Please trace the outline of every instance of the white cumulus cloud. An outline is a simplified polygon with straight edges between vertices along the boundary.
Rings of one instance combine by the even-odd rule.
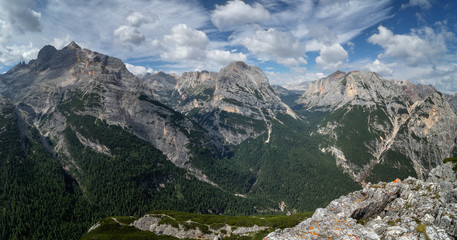
[[[209,39],[205,33],[201,31],[193,29],[185,24],[178,24],[173,27],[170,34],[165,35],[162,40],[155,40],[152,42],[153,46],[158,47],[161,51],[160,55],[164,60],[169,61],[201,60],[205,59],[206,54],[205,51],[209,43]]]
[[[170,33],[165,35],[162,39],[152,41],[152,46],[159,49],[160,53],[161,59],[172,62],[178,62],[184,67],[192,67],[198,70],[204,69],[217,70],[221,67],[226,65],[233,61],[247,61],[247,56],[243,53],[238,53],[235,51],[230,51],[211,48],[210,41],[207,36],[203,31],[197,30],[190,27],[185,24],[177,24],[172,28]]]
[[[145,41],[145,36],[141,33],[135,28],[130,26],[122,25],[113,32],[114,35],[118,37],[119,40],[123,43],[130,43],[135,45],[139,45],[143,42]]]
[[[411,34],[395,34],[384,26],[379,26],[378,29],[379,33],[371,35],[368,39],[370,43],[379,45],[384,48],[385,55],[395,59],[404,60],[408,65],[413,66],[424,64],[435,64],[442,59],[447,50],[446,45],[446,39],[453,37],[453,34],[448,32],[443,29],[438,33],[428,26],[418,30],[412,30]]]
[[[27,61],[37,57],[37,56],[39,49],[34,47],[32,43],[27,44],[29,45],[11,45],[4,47],[5,46],[0,46],[0,64],[7,64],[7,65],[15,63],[19,61]]]
[[[383,76],[392,76],[393,70],[388,67],[387,65],[380,61],[381,60],[376,59],[376,60],[366,66],[366,68],[370,71],[375,72]]]
[[[137,75],[143,75],[147,73],[152,73],[155,71],[149,67],[147,68],[143,66],[138,66],[127,63],[126,62],[126,67],[132,74]]]
[[[258,56],[262,60],[272,60],[288,66],[295,66],[306,63],[303,57],[305,54],[305,47],[289,32],[283,32],[273,28],[269,28],[268,30],[259,30],[252,36],[246,37],[240,41],[250,52]]]
[[[138,12],[132,12],[127,18],[128,23],[129,21],[130,26],[134,27],[138,27],[145,23],[148,23],[150,19],[146,18],[142,13]]]
[[[316,63],[320,65],[323,69],[332,70],[337,70],[342,65],[345,60],[346,62],[348,58],[348,54],[346,51],[340,44],[336,43],[335,43],[331,45],[325,45],[321,48],[319,57],[316,57]]]
[[[222,65],[226,65],[233,61],[245,61],[247,60],[247,56],[245,54],[241,53],[233,53],[229,51],[219,50],[211,50],[207,52],[207,55],[208,59],[213,60]]]
[[[214,25],[220,29],[224,29],[232,27],[236,27],[240,25],[258,22],[264,21],[270,19],[270,14],[268,10],[264,8],[261,4],[257,3],[250,5],[241,0],[234,0],[226,2],[226,5],[217,5],[215,10],[211,13],[211,19]]]

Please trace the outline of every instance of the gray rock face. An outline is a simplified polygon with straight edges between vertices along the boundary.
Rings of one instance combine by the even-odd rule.
[[[277,85],[273,85],[271,86],[277,96],[278,95],[282,99],[286,97],[294,97],[296,96],[297,98],[303,94],[304,92],[304,90],[294,90],[288,89],[284,87]]]
[[[457,183],[451,163],[439,166],[431,171],[427,181],[418,180],[414,178],[409,178],[403,181],[397,180],[389,183],[367,184],[364,189],[339,198],[333,201],[324,209],[317,209],[312,218],[306,220],[295,227],[283,230],[278,230],[268,235],[265,239],[455,239],[457,235],[457,207],[454,196]]]
[[[8,99],[4,97],[4,96],[0,94],[0,110],[4,110],[2,109],[9,105],[11,105],[11,104]]]
[[[14,107],[9,100],[0,94],[0,117],[3,118],[8,119],[13,117],[13,113]],[[3,126],[0,126],[0,133],[2,130]]]
[[[454,94],[447,97],[447,99],[451,107],[455,114],[456,113],[457,115],[457,93],[454,93]]]
[[[419,101],[420,100],[424,100],[424,99],[437,91],[433,86],[420,84],[415,85],[407,80],[403,80],[405,81],[400,81],[396,83],[400,86],[401,86],[402,90],[408,95],[413,102]]]
[[[178,226],[173,226],[169,224],[161,223],[163,218],[171,218],[170,216],[162,214],[161,215],[153,214],[148,214],[135,221],[132,225],[137,228],[144,231],[150,231],[155,233],[158,235],[164,235],[171,236],[182,239],[206,239],[210,240],[215,239],[220,239],[231,236],[248,236],[249,233],[254,233],[259,232],[263,230],[268,229],[268,227],[255,225],[251,227],[238,227],[234,228],[226,224],[222,226],[216,228],[209,225],[205,225],[207,231],[203,232],[203,230],[198,227],[192,228],[188,226],[196,223],[188,219],[185,224],[178,224]]]
[[[393,107],[396,111],[400,106],[397,104],[410,104],[409,98],[402,92],[401,88],[398,88],[395,82],[383,79],[375,73],[366,71],[359,72],[355,71],[347,74],[343,72],[337,72],[327,77],[309,84],[309,87],[298,102],[304,104],[308,109],[323,110],[325,111],[338,109],[348,104],[354,105],[373,106],[377,104],[386,106],[389,110]]]
[[[4,94],[15,104],[19,104],[21,110],[28,118],[28,122],[36,126],[44,136],[54,139],[58,143],[53,150],[66,154],[65,143],[61,133],[67,126],[66,116],[57,107],[64,102],[79,99],[85,103],[84,109],[74,113],[81,115],[91,115],[104,120],[111,124],[125,127],[138,136],[149,141],[166,155],[175,165],[185,168],[189,167],[190,154],[188,147],[190,143],[187,134],[192,130],[197,130],[192,122],[169,108],[158,102],[150,95],[151,91],[139,79],[129,72],[121,60],[82,48],[73,42],[61,50],[57,50],[51,46],[46,46],[40,51],[37,59],[32,61],[28,64],[20,64],[6,73],[0,76],[0,94]],[[98,145],[86,139],[85,143],[106,153],[111,151],[105,147]]]
[[[172,97],[175,87],[177,83],[177,79],[178,77],[174,75],[171,75],[161,72],[153,74],[148,73],[141,77],[141,79],[146,88],[155,99],[172,107],[176,106],[176,101],[174,102],[172,101],[173,97]]]
[[[256,137],[266,132],[271,134],[271,121],[275,118],[277,114],[286,114],[291,116],[297,118],[294,112],[275,94],[262,70],[257,67],[248,65],[243,62],[233,62],[218,73],[204,71],[200,72],[189,72],[185,73],[178,79],[171,98],[167,102],[174,106],[173,108],[185,114],[193,119],[201,125],[219,145],[230,144],[238,144],[250,137]]]
[[[375,73],[369,72],[351,72],[347,74],[341,72],[337,72],[327,77],[311,83],[308,89],[298,101],[310,111],[318,111],[333,112],[337,110],[345,112],[344,116],[354,119],[362,119],[367,125],[368,131],[364,133],[358,126],[349,127],[350,121],[345,121],[346,125],[340,122],[341,118],[326,122],[318,129],[317,133],[331,139],[330,144],[321,146],[322,151],[332,153],[341,167],[355,180],[363,184],[374,168],[379,165],[389,165],[399,169],[403,166],[412,166],[417,176],[422,179],[432,167],[440,164],[441,160],[452,155],[456,145],[455,140],[457,136],[457,117],[444,97],[431,86],[415,85],[405,81],[400,83],[383,79]],[[341,139],[349,139],[350,142],[357,139],[365,139],[363,143],[358,146],[358,150],[369,153],[364,158],[365,163],[354,164],[360,160],[350,156],[350,149],[342,147]],[[408,160],[397,160],[404,157]],[[354,114],[353,109],[359,111]],[[395,153],[398,157],[392,157]]]
[[[448,157],[452,157],[455,146],[455,140],[457,136],[457,117],[450,108],[449,104],[441,93],[435,92],[423,100],[416,101],[409,109],[409,118],[405,121],[404,126],[405,131],[398,134],[392,147],[405,155],[410,157],[414,164],[414,166],[419,177],[423,178],[427,176],[427,166],[434,166],[439,164],[441,160]]]

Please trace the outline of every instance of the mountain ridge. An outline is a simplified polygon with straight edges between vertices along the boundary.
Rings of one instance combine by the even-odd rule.
[[[324,152],[331,152],[335,157],[340,165],[357,181],[365,185],[365,180],[378,165],[391,160],[394,153],[399,153],[412,161],[411,163],[418,177],[422,179],[430,167],[440,164],[441,159],[452,156],[455,150],[455,146],[452,139],[456,139],[456,116],[445,98],[434,88],[420,85],[416,86],[406,82],[397,82],[383,79],[375,73],[354,71],[347,74],[339,71],[327,77],[310,83],[308,89],[296,102],[311,111],[331,112],[331,115],[340,114],[329,121],[324,121],[316,133],[329,137],[334,142],[322,148]],[[354,165],[356,155],[348,157],[345,153],[352,151],[341,138],[345,138],[345,141],[357,141],[362,138],[367,139],[360,144],[365,145],[367,154],[363,156],[365,162],[360,166]],[[360,130],[355,125],[352,130],[344,125],[353,125],[350,121],[358,118]],[[438,139],[430,140],[431,136],[439,136]],[[426,140],[427,150],[422,149]],[[420,89],[421,93],[412,94]],[[368,128],[368,131],[362,132],[364,128]],[[366,159],[373,159],[367,163]],[[400,164],[392,162],[390,164]]]
[[[140,211],[164,208],[204,213],[235,213],[286,212],[309,211],[328,203],[335,198],[358,189],[369,182],[387,181],[412,176],[424,179],[432,168],[440,164],[442,159],[456,154],[457,117],[450,104],[452,97],[443,95],[432,88],[387,80],[375,73],[354,71],[348,73],[338,72],[311,83],[303,94],[271,86],[260,68],[241,62],[233,62],[218,72],[187,72],[179,76],[165,73],[147,74],[140,78],[131,74],[121,60],[82,48],[73,42],[60,50],[45,45],[36,60],[19,64],[0,76],[0,93],[5,95],[19,118],[22,133],[31,135],[21,139],[28,141],[33,138],[34,147],[44,148],[68,179],[82,195],[75,197],[93,207],[94,214],[136,214]],[[106,204],[107,210],[97,208],[98,204]]]

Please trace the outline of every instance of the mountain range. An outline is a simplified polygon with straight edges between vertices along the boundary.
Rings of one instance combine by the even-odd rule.
[[[158,73],[134,76],[120,59],[82,48],[73,42],[60,50],[48,45],[39,51],[37,59],[19,64],[0,76],[0,171],[0,199],[1,239],[28,238],[52,239],[59,238],[79,239],[97,220],[109,216],[139,216],[149,211],[161,209],[230,215],[241,214],[291,213],[313,210],[326,205],[340,196],[364,187],[369,183],[414,177],[425,181],[431,169],[442,164],[442,160],[457,155],[457,95],[446,95],[429,86],[385,79],[375,73],[365,71],[337,72],[295,90],[271,85],[260,68],[241,62],[233,62],[218,72],[188,72],[181,75]]]

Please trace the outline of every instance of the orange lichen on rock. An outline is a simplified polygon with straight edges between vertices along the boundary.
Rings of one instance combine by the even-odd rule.
[[[393,181],[395,183],[401,183],[401,180],[398,178]]]

